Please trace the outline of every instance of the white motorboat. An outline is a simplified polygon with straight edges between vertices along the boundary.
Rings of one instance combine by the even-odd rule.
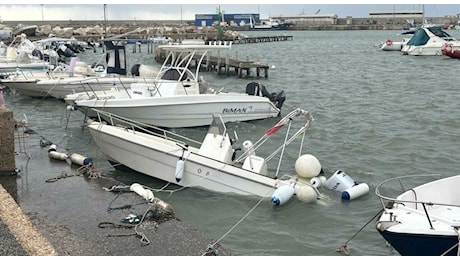
[[[127,167],[141,173],[179,186],[198,188],[215,192],[258,197],[270,199],[274,205],[282,205],[294,195],[303,202],[315,202],[322,196],[318,189],[310,183],[311,178],[321,177],[322,171],[320,162],[311,154],[301,154],[304,140],[304,132],[311,126],[313,118],[309,112],[297,108],[288,114],[275,125],[264,132],[261,138],[253,143],[249,140],[244,141],[240,150],[236,147],[240,145],[235,131],[235,137],[231,138],[221,116],[216,114],[203,141],[199,142],[166,130],[143,124],[102,111],[95,110],[98,114],[99,121],[88,120],[87,126],[96,144],[111,164],[122,169]],[[298,142],[299,148],[299,156],[295,164],[296,174],[278,176],[285,148],[293,142]],[[262,158],[259,149],[264,144],[274,149],[270,155]],[[279,159],[277,166],[276,171],[269,171],[268,162],[275,157]],[[275,140],[282,140],[279,146],[273,145],[272,140],[268,141],[273,135],[286,135]],[[104,116],[109,119],[106,123],[100,119]]]
[[[210,50],[230,49],[230,45],[190,45],[163,45],[159,47],[170,51],[157,77],[153,83],[147,83],[131,84],[130,88],[124,91],[116,90],[99,95],[95,92],[93,95],[83,94],[75,102],[76,108],[86,114],[93,108],[105,111],[146,124],[168,128],[205,126],[211,124],[213,113],[221,113],[224,122],[249,121],[277,117],[285,99],[284,91],[277,93],[269,93],[264,86],[257,83],[249,83],[245,93],[233,92],[226,92],[211,88],[203,81],[199,75],[200,66]],[[191,63],[197,57],[195,73],[189,69]]]
[[[456,39],[451,36],[447,32],[443,31],[441,27],[436,26],[434,27],[426,27],[418,28],[412,37],[401,50],[402,54],[406,55],[421,56],[442,56],[442,49],[445,43],[452,42],[457,42]]]
[[[6,45],[2,42],[0,42],[0,78],[4,78],[10,73],[16,72],[18,70],[47,71],[50,67],[49,62],[44,60],[38,53],[37,46],[28,39],[23,34],[14,38],[10,45]],[[16,41],[16,39],[20,39],[20,41]]]
[[[401,40],[397,41],[392,41],[394,40],[389,39],[384,43],[380,46],[380,49],[386,51],[401,51],[402,49],[407,43],[411,38],[415,32],[415,30],[411,31],[409,31],[401,33]]]
[[[417,255],[424,256],[459,255],[458,246],[460,238],[460,188],[460,175],[439,179],[439,175],[416,175],[399,177],[388,180],[377,186],[376,193],[380,199],[383,207],[383,212],[379,217],[376,223],[376,228],[386,241],[403,256],[413,256]],[[382,190],[396,192],[398,186],[403,192],[396,197],[387,195],[383,195]],[[414,184],[429,177],[431,181],[436,176],[437,180],[432,181],[413,188]]]
[[[53,97],[59,99],[64,99],[65,95],[86,91],[89,85],[91,89],[96,91],[103,90],[109,90],[116,86],[122,87],[134,83],[142,83],[152,82],[159,71],[153,66],[143,66],[144,70],[142,75],[139,74],[131,76],[126,76],[126,61],[125,57],[124,46],[116,46],[110,42],[106,42],[108,59],[107,64],[101,64],[91,67],[86,63],[81,61],[76,57],[71,58],[70,64],[61,70],[58,69],[45,71],[40,73],[27,71],[19,71],[10,74],[7,78],[0,80],[1,83],[19,94],[37,98]],[[139,64],[132,67],[139,69]]]

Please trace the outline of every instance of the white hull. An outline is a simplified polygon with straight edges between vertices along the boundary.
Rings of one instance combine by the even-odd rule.
[[[134,170],[159,179],[185,187],[194,187],[216,192],[240,194],[241,195],[252,195],[269,198],[274,191],[277,183],[279,181],[256,174],[247,170],[224,164],[218,161],[199,155],[197,150],[186,151],[183,157],[186,158],[185,171],[182,179],[178,183],[175,178],[175,174],[176,164],[183,151],[175,142],[167,142],[162,138],[148,137],[138,132],[134,136],[130,130],[92,123],[88,127],[97,145],[106,156],[108,160],[116,163],[120,163]]]
[[[4,73],[8,73],[15,72],[19,69],[20,70],[26,70],[41,71],[45,71],[49,69],[49,64],[46,62],[38,62],[24,63],[8,62],[4,62],[0,61],[0,74]]]
[[[78,76],[74,77],[67,76],[62,78],[52,79],[41,79],[37,78],[31,79],[14,79],[0,80],[4,85],[23,95],[33,97],[53,97],[59,99],[64,99],[65,95],[94,90],[96,91],[103,90],[109,90],[115,86],[128,86],[132,83],[143,82],[148,82],[154,79],[137,78],[133,77],[134,78],[106,77],[82,77]]]
[[[303,138],[299,138],[311,125],[313,118],[308,112],[300,109],[295,109],[282,118],[276,125],[262,133],[262,137],[253,143],[248,140],[241,143],[236,138],[231,138],[227,129],[220,115],[215,114],[202,143],[160,128],[152,127],[102,111],[97,111],[100,116],[104,115],[111,119],[106,122],[97,122],[89,119],[87,126],[96,144],[109,161],[115,165],[124,166],[141,173],[174,184],[184,187],[192,187],[220,193],[226,193],[249,196],[255,196],[270,200],[275,205],[281,205],[289,200],[294,195],[303,202],[314,202],[320,199],[321,195],[317,188],[310,184],[310,178],[321,174],[321,164],[312,156],[306,156],[314,160],[307,159],[300,170],[296,162],[295,169],[300,171],[299,175],[285,174],[278,176],[280,164],[277,170],[269,170],[267,163],[276,156],[279,163],[283,160],[283,151],[291,142],[296,141],[301,154]],[[269,149],[274,151],[264,158],[257,154],[261,145],[275,134],[286,136],[279,146],[269,143]],[[305,120],[298,130],[291,129],[296,118]],[[283,128],[286,124],[290,125]]]
[[[404,55],[421,56],[442,56],[442,45],[443,47],[445,42],[444,42],[434,45],[415,46],[411,45],[407,45],[402,48],[401,51]]]
[[[94,108],[147,124],[167,128],[188,127],[205,126],[211,123],[213,114],[218,113],[222,114],[223,122],[249,121],[277,117],[279,114],[279,110],[267,98],[242,94],[237,94],[229,95],[225,93],[218,94],[203,94],[150,98],[120,99],[113,99],[108,101],[101,99],[78,101],[78,107],[84,114],[87,109]]]

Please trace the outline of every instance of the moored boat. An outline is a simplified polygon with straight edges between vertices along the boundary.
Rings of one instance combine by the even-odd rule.
[[[221,113],[224,122],[240,122],[271,118],[279,116],[285,99],[284,91],[277,92],[269,92],[263,85],[256,82],[246,85],[246,92],[226,92],[222,89],[216,90],[203,80],[199,73],[201,65],[208,53],[214,50],[228,50],[232,45],[179,44],[181,45],[163,45],[158,47],[170,51],[154,82],[131,84],[129,89],[125,91],[114,90],[112,93],[106,92],[99,96],[96,92],[91,99],[84,99],[84,95],[80,95],[79,99],[75,101],[76,108],[86,114],[93,108],[105,111],[143,123],[161,127],[170,128],[205,126],[211,125],[213,113]],[[199,57],[194,71],[190,70],[190,65],[195,57]]]
[[[440,179],[439,175],[416,175],[393,178],[384,182],[377,186],[376,193],[382,204],[383,210],[376,223],[376,228],[380,235],[402,256],[427,256],[458,255],[458,248],[460,233],[460,191],[458,188],[460,184],[460,175],[453,176]],[[403,192],[395,197],[383,194],[383,186],[389,190],[395,191],[395,187],[401,188]],[[432,179],[436,176],[439,178],[415,187],[413,183],[419,182],[428,178]],[[393,184],[391,189],[388,188],[389,184]]]
[[[442,54],[449,57],[454,58],[460,58],[460,44],[459,44],[456,46],[455,46],[451,43],[447,43],[443,46],[442,50]]]
[[[311,178],[321,176],[322,170],[319,160],[311,154],[301,154],[303,145],[305,131],[310,128],[314,117],[308,112],[298,108],[290,112],[273,126],[264,132],[261,138],[255,142],[247,140],[240,144],[236,134],[231,137],[220,115],[214,114],[213,120],[202,142],[196,141],[191,139],[163,129],[153,127],[102,111],[95,110],[100,116],[98,121],[88,120],[87,126],[96,144],[109,161],[116,167],[122,165],[140,173],[163,180],[169,183],[185,187],[198,188],[215,192],[246,196],[252,196],[269,200],[276,205],[282,205],[295,195],[301,201],[311,203],[321,199],[322,195],[317,188],[309,183]],[[299,144],[299,156],[295,164],[296,175],[279,175],[280,168],[285,148],[293,142]],[[259,148],[265,144],[270,144],[272,153],[264,157],[259,152]],[[268,141],[272,136],[285,134],[285,137],[277,140],[285,140],[278,146]],[[270,170],[267,166],[269,161],[275,157],[279,159],[277,171]],[[101,121],[102,114],[109,119],[107,123]]]
[[[446,32],[442,30],[442,28],[438,26],[432,27],[426,27],[418,28],[412,37],[401,50],[402,54],[406,55],[421,56],[442,56],[442,48],[445,43],[452,42],[457,42],[456,39]]]

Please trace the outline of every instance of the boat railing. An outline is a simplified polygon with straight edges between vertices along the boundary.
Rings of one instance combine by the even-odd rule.
[[[151,134],[151,135],[163,138],[167,140],[175,142],[182,145],[187,145],[191,143],[201,146],[202,143],[187,137],[167,130],[162,128],[157,127],[153,125],[147,124],[130,119],[114,114],[104,111],[93,108],[90,109],[97,113],[97,117],[99,122],[103,122],[104,121],[114,126],[118,125],[122,125],[130,129],[134,132],[138,131],[141,132]]]
[[[432,228],[432,220],[426,206],[453,207],[460,207],[458,204],[446,203],[429,201],[418,199],[417,193],[414,188],[408,188],[404,187],[402,180],[412,178],[432,178],[436,177],[439,179],[441,175],[439,174],[421,174],[419,175],[414,175],[400,176],[386,180],[378,185],[375,190],[375,193],[379,199],[382,205],[384,210],[391,207],[395,204],[400,204],[404,205],[408,204],[414,204],[414,210],[419,210],[417,205],[421,205],[429,223]],[[381,191],[384,185],[387,185],[391,182],[398,182],[401,189],[400,194],[407,192],[412,192],[414,196],[413,200],[409,199],[405,199],[390,197],[386,195],[383,195]]]

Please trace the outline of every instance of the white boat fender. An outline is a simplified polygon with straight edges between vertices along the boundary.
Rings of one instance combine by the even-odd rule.
[[[318,194],[315,188],[316,187],[311,186],[307,184],[300,184],[298,181],[295,186],[295,194],[298,199],[299,200],[303,202],[310,203],[314,201],[318,200]]]
[[[181,157],[179,157],[179,159],[176,163],[175,174],[175,178],[177,182],[180,182],[183,176],[184,171],[185,167],[185,160],[184,156],[185,150],[189,149],[188,148],[188,145],[186,145],[176,144],[179,146],[183,149]]]
[[[310,179],[310,183],[313,187],[318,188],[322,186],[322,182],[320,178],[318,177],[314,177]]]
[[[306,154],[302,155],[296,160],[295,165],[295,170],[298,176],[300,177],[309,179],[318,176],[321,172],[321,165],[318,159],[314,156],[310,154]]]
[[[130,186],[130,190],[136,193],[147,200],[147,201],[152,202],[153,202],[154,198],[153,192],[151,190],[143,188],[140,184],[136,183],[134,183]]]
[[[243,152],[249,156],[250,155],[256,155],[255,152],[252,141],[248,140],[245,140],[243,143]]]
[[[185,161],[183,157],[180,157],[178,161],[176,163],[175,174],[175,178],[177,182],[180,182],[183,176],[185,165]]]
[[[49,158],[54,159],[61,160],[65,161],[68,157],[68,155],[67,154],[54,151],[50,151],[48,152]]]
[[[295,190],[294,189],[291,185],[284,185],[279,187],[274,191],[274,192],[271,198],[271,202],[275,205],[278,206],[282,205],[288,201],[294,194]]]
[[[78,109],[77,105],[69,105],[66,107],[67,111],[74,111],[78,110]]]
[[[72,163],[82,166],[87,165],[91,165],[93,163],[93,159],[89,157],[86,157],[82,155],[75,153],[74,153],[70,155],[70,159]]]
[[[363,195],[369,192],[369,186],[365,183],[361,183],[349,188],[342,192],[342,199],[345,200],[352,200],[362,196]]]
[[[55,144],[51,144],[48,149],[48,153],[52,151],[56,151],[57,150],[57,146]]]

